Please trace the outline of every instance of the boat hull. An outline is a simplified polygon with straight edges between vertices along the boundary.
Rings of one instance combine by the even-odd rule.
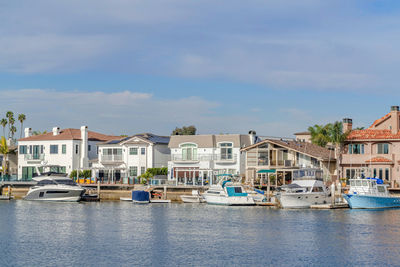
[[[71,202],[75,202],[80,201],[86,189],[80,188],[67,189],[63,188],[39,188],[37,189],[30,190],[24,198],[24,200],[35,201],[52,201]]]
[[[217,205],[236,206],[252,206],[256,205],[252,197],[246,196],[248,197],[232,197],[220,196],[216,196],[204,195],[205,200],[208,204]]]
[[[200,203],[204,202],[203,198],[199,196],[183,195],[180,196],[180,197],[182,201],[182,202],[187,203]]]
[[[353,209],[370,209],[391,208],[396,208],[400,207],[400,197],[378,196],[361,195],[353,194],[344,194],[343,196],[346,200],[348,203],[350,208]]]
[[[295,209],[306,208],[310,208],[312,204],[313,205],[326,204],[329,200],[329,196],[326,194],[312,194],[308,193],[302,194],[294,193],[296,194],[277,194],[277,198],[282,208],[290,208]]]

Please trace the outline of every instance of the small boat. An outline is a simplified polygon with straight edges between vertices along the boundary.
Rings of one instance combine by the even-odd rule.
[[[135,190],[137,191],[132,191],[132,202],[136,204],[146,204],[150,203],[150,193],[147,191],[139,190]]]
[[[132,202],[132,198],[130,198],[120,197],[120,201],[125,201]]]
[[[322,175],[323,171],[319,169],[310,168],[308,169],[303,169],[297,170],[293,172],[293,182],[290,184],[282,186],[278,189],[280,191],[276,193],[276,198],[277,198],[282,208],[309,208],[313,205],[324,204],[329,203],[330,193],[323,182],[323,177]]]
[[[150,203],[171,203],[171,200],[161,199],[152,199],[151,198]]]
[[[256,204],[253,198],[247,194],[243,188],[240,183],[233,183],[232,180],[233,176],[227,175],[218,181],[218,185],[212,185],[203,195],[208,205],[209,204],[219,205],[238,206],[252,206]]]
[[[265,197],[265,192],[261,190],[255,189],[253,190],[247,191],[247,192],[253,199],[256,203],[266,202],[267,200],[266,195]]]
[[[198,190],[192,190],[192,195],[180,195],[181,200],[185,203],[202,203],[206,201],[204,199],[201,195]]]
[[[388,189],[388,185],[384,184],[382,179],[374,178],[367,178],[363,179],[359,178],[357,179],[350,179],[350,188],[348,193],[343,195],[348,204],[351,209],[368,209],[391,208],[395,208],[400,207],[400,197],[396,197],[389,194]]]

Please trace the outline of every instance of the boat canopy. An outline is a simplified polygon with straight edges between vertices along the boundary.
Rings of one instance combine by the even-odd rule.
[[[291,189],[296,188],[301,188],[303,187],[297,184],[293,183],[291,184],[289,184],[281,186],[281,188],[287,188]]]
[[[367,178],[365,179],[372,180],[376,181],[377,184],[383,184],[384,183],[382,179],[376,178]]]
[[[260,174],[265,173],[276,173],[276,170],[275,169],[271,169],[267,170],[268,169],[262,169],[264,170],[260,170],[256,172]]]

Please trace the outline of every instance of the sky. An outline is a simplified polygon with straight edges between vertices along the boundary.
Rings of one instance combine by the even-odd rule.
[[[0,0],[0,117],[10,110],[17,114],[24,113],[27,118],[23,125],[37,131],[50,130],[54,127],[77,128],[85,124],[91,130],[114,135],[148,132],[168,136],[176,126],[195,125],[199,134],[243,133],[253,130],[263,136],[293,137],[293,133],[306,130],[308,126],[352,118],[355,127],[368,127],[373,121],[389,112],[392,105],[400,105],[400,1],[370,0],[218,0],[112,0],[58,0],[18,0],[12,1]]]

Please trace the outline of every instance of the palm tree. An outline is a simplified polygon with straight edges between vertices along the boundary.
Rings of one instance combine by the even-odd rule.
[[[344,143],[350,133],[350,131],[344,133],[343,130],[343,126],[342,122],[337,121],[332,124],[330,124],[329,130],[330,142],[335,145],[336,161],[336,166],[338,178],[340,178],[339,174],[342,156],[343,149],[344,147]]]
[[[26,119],[26,115],[24,114],[19,114],[18,117],[18,119],[21,124],[20,134],[20,138],[22,138],[23,124],[23,123]]]
[[[8,147],[6,138],[3,136],[1,137],[0,146],[0,154],[4,155],[3,156],[2,168],[2,172],[3,178],[5,174],[8,174],[8,156],[10,152]]]
[[[3,136],[5,136],[5,128],[8,123],[7,119],[4,118],[0,120],[0,124],[2,125],[3,129]]]
[[[14,113],[12,111],[8,111],[6,112],[6,116],[8,119],[8,123],[9,131],[8,138],[10,138],[10,131],[11,127],[14,123],[15,122],[14,117],[13,119]]]
[[[322,147],[324,147],[330,142],[330,138],[329,133],[330,124],[328,124],[324,126],[322,125],[318,125],[310,126],[308,129],[311,135],[311,142]]]
[[[17,129],[14,125],[13,126],[12,125],[10,129],[11,137],[13,140],[14,138],[14,134],[16,133]]]

